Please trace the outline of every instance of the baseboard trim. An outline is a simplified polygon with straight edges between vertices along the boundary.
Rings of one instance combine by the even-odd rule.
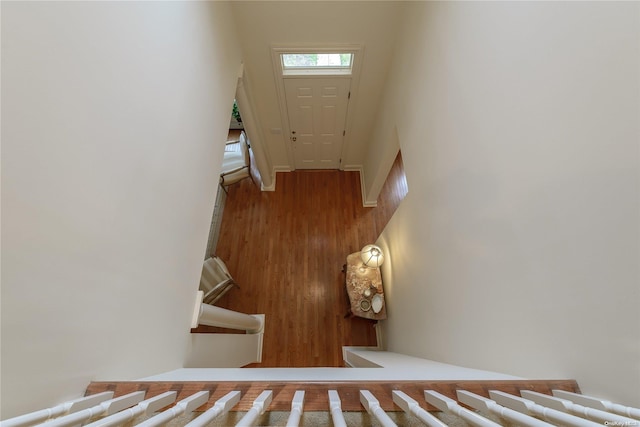
[[[354,171],[359,172],[360,176],[361,195],[363,207],[377,207],[377,200],[370,201],[366,199],[366,193],[365,182],[364,169],[362,165],[344,165],[343,170],[348,171]]]
[[[272,169],[272,184],[269,186],[264,186],[264,184],[261,185],[261,190],[264,191],[268,191],[272,192],[276,190],[276,184],[277,172],[290,172],[292,171],[290,167],[288,166],[274,166]]]
[[[380,324],[379,322],[374,325],[376,340],[377,350],[382,351],[386,350],[385,349],[383,343],[383,338],[382,329]]]
[[[360,173],[360,182],[362,203],[363,207],[377,207],[377,200],[367,200],[366,197],[365,179],[364,174],[364,169],[362,165],[344,165],[342,170],[347,171],[354,171]],[[278,172],[290,172],[293,170],[288,166],[274,166],[272,170],[273,170],[273,176],[272,185],[268,186],[261,185],[261,191],[276,191],[276,178]]]
[[[261,184],[261,191],[264,191],[271,192],[275,191],[275,187],[276,185],[275,180],[275,176],[274,178],[271,185],[270,186],[266,186],[263,184]]]

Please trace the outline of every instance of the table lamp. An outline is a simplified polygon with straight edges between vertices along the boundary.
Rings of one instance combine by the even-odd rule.
[[[384,255],[380,247],[370,244],[362,248],[361,253],[361,258],[364,264],[368,267],[373,268],[377,268],[383,263],[384,259]]]

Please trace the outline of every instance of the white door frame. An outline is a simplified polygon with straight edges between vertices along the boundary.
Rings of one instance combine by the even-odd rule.
[[[342,160],[351,138],[351,131],[359,84],[360,71],[364,53],[364,46],[359,44],[336,44],[332,45],[302,44],[289,44],[285,45],[271,45],[271,51],[272,61],[281,117],[284,142],[291,171],[295,170],[295,163],[292,143],[289,137],[291,132],[286,101],[284,78],[351,78],[350,98],[347,110],[345,124],[345,132],[341,153]],[[353,53],[352,74],[330,74],[284,75],[281,59],[281,54],[286,53]],[[344,162],[340,162],[340,170],[344,168]]]

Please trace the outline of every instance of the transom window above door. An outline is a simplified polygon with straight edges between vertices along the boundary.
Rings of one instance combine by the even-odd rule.
[[[311,75],[315,74],[328,75],[351,75],[353,63],[353,53],[303,52],[298,53],[281,53],[280,56],[283,75]]]

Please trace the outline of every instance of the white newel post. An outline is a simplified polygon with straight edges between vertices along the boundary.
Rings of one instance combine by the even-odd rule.
[[[204,325],[241,330],[245,330],[249,333],[262,333],[264,326],[264,315],[250,315],[203,303],[204,291],[198,291],[191,325],[193,329],[200,325]]]

